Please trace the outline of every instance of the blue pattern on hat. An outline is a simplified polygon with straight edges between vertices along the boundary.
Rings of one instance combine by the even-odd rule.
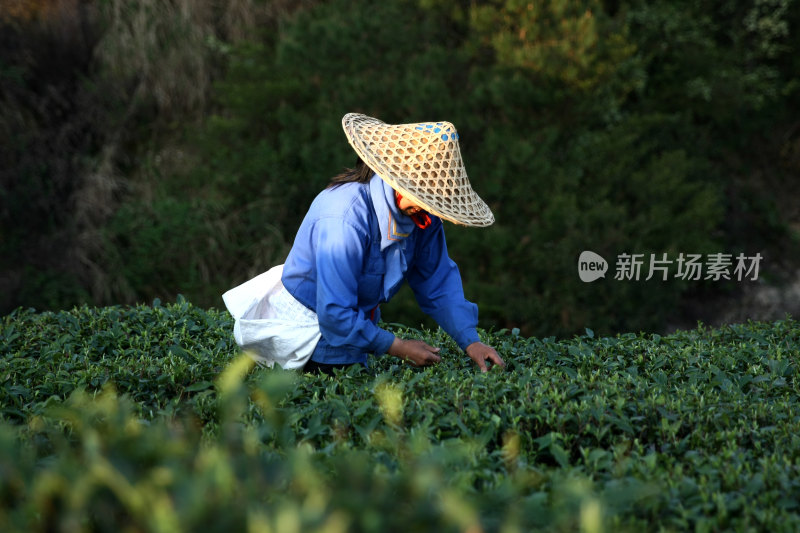
[[[459,139],[459,135],[454,129],[449,126],[445,128],[442,122],[437,122],[436,125],[442,127],[436,127],[432,124],[425,124],[416,126],[415,129],[421,131],[429,130],[433,129],[433,133],[439,133],[443,130],[447,133],[441,134],[441,140],[446,141],[450,140],[454,141]]]

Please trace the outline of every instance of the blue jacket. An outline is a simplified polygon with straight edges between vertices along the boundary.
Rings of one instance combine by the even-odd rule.
[[[348,183],[322,191],[313,202],[300,227],[284,266],[282,281],[287,290],[300,302],[317,313],[322,337],[311,357],[313,361],[331,364],[366,363],[366,353],[386,354],[394,339],[393,334],[377,326],[379,318],[378,305],[389,300],[407,280],[422,310],[433,318],[463,349],[479,339],[476,331],[478,310],[476,305],[465,300],[458,266],[448,257],[442,221],[431,214],[432,224],[424,230],[417,228],[412,220],[396,207],[393,189],[376,175],[368,184]]]

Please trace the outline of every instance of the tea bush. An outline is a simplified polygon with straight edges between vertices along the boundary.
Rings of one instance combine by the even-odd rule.
[[[330,377],[256,368],[231,342],[232,321],[226,312],[201,309],[182,299],[175,303],[133,307],[79,308],[57,313],[18,309],[0,322],[0,528],[4,531],[354,531],[526,531],[755,530],[790,531],[800,527],[800,405],[797,357],[800,344],[800,325],[793,320],[697,329],[665,336],[628,333],[606,338],[587,333],[568,339],[522,337],[518,331],[481,331],[482,339],[498,348],[508,367],[481,374],[442,331],[419,331],[397,324],[386,325],[401,336],[422,338],[442,347],[442,364],[418,369],[387,356],[372,358],[370,368],[353,368]]]

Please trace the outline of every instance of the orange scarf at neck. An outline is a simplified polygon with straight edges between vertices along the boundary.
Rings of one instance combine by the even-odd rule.
[[[431,225],[432,221],[429,215],[425,211],[421,211],[410,216],[417,227],[423,230]],[[403,197],[399,192],[395,191],[395,201],[398,209],[401,209],[399,205],[400,201]]]

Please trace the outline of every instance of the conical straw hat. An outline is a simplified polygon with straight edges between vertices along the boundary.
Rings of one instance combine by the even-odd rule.
[[[366,165],[403,196],[429,212],[454,223],[470,226],[490,226],[495,220],[489,207],[471,188],[459,150],[458,135],[454,126],[448,122],[429,122],[409,124],[391,125],[362,114],[350,113],[343,116],[342,125],[349,142]]]

